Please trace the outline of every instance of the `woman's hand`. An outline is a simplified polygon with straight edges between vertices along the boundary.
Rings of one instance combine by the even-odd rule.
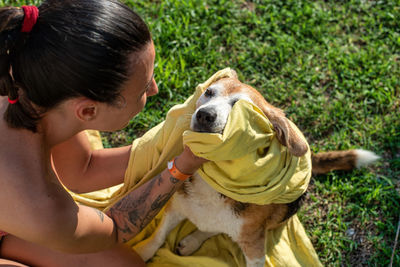
[[[175,163],[178,170],[185,174],[191,174],[195,173],[200,166],[204,163],[208,161],[208,160],[197,156],[193,154],[193,153],[188,146],[185,146],[183,152],[176,158]]]
[[[125,242],[129,240],[141,231],[148,224],[167,202],[177,189],[181,187],[184,182],[173,177],[166,168],[164,171],[129,193],[122,198],[109,209],[106,214],[113,218],[118,230],[117,237],[120,242]],[[202,158],[195,156],[188,147],[185,147],[183,152],[177,157],[175,163],[178,170],[185,174],[193,174],[206,160]]]

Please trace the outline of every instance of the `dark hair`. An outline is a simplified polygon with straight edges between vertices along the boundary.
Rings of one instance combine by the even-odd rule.
[[[48,0],[39,6],[39,17],[35,25],[30,33],[21,33],[24,14],[22,8],[12,7],[0,8],[0,95],[8,95],[11,100],[21,96],[16,104],[9,105],[4,116],[10,126],[16,128],[25,128],[37,132],[37,123],[41,114],[67,99],[79,96],[84,96],[93,100],[112,104],[119,98],[122,83],[128,79],[130,62],[129,57],[133,52],[141,51],[152,39],[148,27],[140,17],[125,5],[116,0]]]

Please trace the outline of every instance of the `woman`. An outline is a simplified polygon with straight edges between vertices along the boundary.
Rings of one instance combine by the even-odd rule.
[[[158,212],[184,179],[197,170],[205,160],[195,157],[187,147],[182,154],[176,158],[174,167],[178,174],[173,174],[167,169],[117,203],[106,215],[97,210],[75,203],[62,186],[60,181],[71,190],[80,193],[101,189],[121,183],[129,160],[130,147],[91,151],[83,130],[92,129],[103,131],[112,131],[125,127],[131,118],[143,109],[147,97],[159,92],[153,76],[155,52],[150,33],[145,23],[127,7],[116,0],[48,0],[38,8],[30,6],[21,8],[7,7],[0,9],[0,92],[0,114],[4,119],[0,119],[0,189],[0,228],[3,232],[0,247],[0,263],[12,266],[34,265],[45,266],[128,266],[145,264],[137,254],[120,244],[136,235]],[[133,201],[137,205],[125,205]]]

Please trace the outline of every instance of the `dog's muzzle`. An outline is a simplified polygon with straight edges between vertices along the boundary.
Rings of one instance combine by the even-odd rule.
[[[217,116],[217,112],[213,109],[209,109],[204,108],[197,110],[196,119],[200,127],[208,127],[212,125],[216,120]]]
[[[222,133],[225,127],[229,113],[231,109],[230,105],[223,104],[221,105],[208,105],[198,108],[192,117],[191,127],[193,131],[199,132],[216,133]]]

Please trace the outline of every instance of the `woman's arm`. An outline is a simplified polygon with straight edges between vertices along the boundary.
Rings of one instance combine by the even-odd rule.
[[[97,150],[92,151],[85,132],[82,132],[72,138],[52,149],[52,154],[55,167],[64,185],[74,192],[85,192],[103,188],[123,182],[124,174],[129,160],[130,150],[130,146],[121,148]],[[141,231],[154,217],[161,209],[177,189],[182,185],[181,181],[174,178],[166,170],[127,195],[113,206],[107,213],[114,221],[117,228],[117,238],[120,243],[129,240]],[[181,155],[177,157],[176,164],[178,168],[181,172],[191,174],[195,172],[206,160],[195,156],[186,146]]]
[[[117,240],[116,231],[113,220],[98,210],[82,205],[76,204],[68,193],[59,185],[53,183],[43,186],[32,183],[28,185],[15,183],[11,182],[11,186],[4,187],[0,197],[0,228],[5,231],[22,239],[56,250],[69,253],[85,253],[94,252],[110,248],[117,244]],[[39,180],[32,175],[28,178],[37,181]],[[20,177],[10,175],[11,179]]]
[[[125,171],[127,168],[130,154],[131,146],[97,150],[92,150],[88,139],[85,132],[81,132],[68,140],[52,148],[52,158],[55,169],[59,178],[66,187],[70,190],[77,193],[83,193],[106,188],[122,183],[124,179]]]
[[[131,192],[113,206],[107,213],[115,222],[117,229],[118,242],[125,242],[129,240],[141,231],[159,212],[174,193],[183,183],[183,181],[177,179],[170,175],[169,171],[166,169],[161,173],[137,189]],[[182,173],[193,174],[206,160],[195,156],[186,146],[183,152],[176,160],[176,166]]]
[[[39,184],[34,181],[42,181],[43,177],[30,176],[30,185],[22,190],[17,181],[22,180],[20,176],[11,180],[14,174],[9,168],[6,172],[11,175],[10,181],[17,186],[10,187],[0,195],[0,211],[0,225],[3,230],[23,239],[57,250],[70,253],[87,253],[107,249],[113,246],[118,242],[126,241],[133,237],[145,227],[161,209],[183,182],[172,177],[167,170],[153,178],[142,186],[130,193],[114,205],[107,213],[110,217],[98,210],[75,203],[69,194],[58,184],[52,182],[48,184]],[[185,148],[184,152],[176,159],[176,166],[181,172],[190,174],[195,172],[205,160],[194,156],[189,149]],[[6,204],[8,199],[12,199],[12,205]],[[23,170],[24,175],[33,171]],[[16,169],[17,173],[22,170]]]

